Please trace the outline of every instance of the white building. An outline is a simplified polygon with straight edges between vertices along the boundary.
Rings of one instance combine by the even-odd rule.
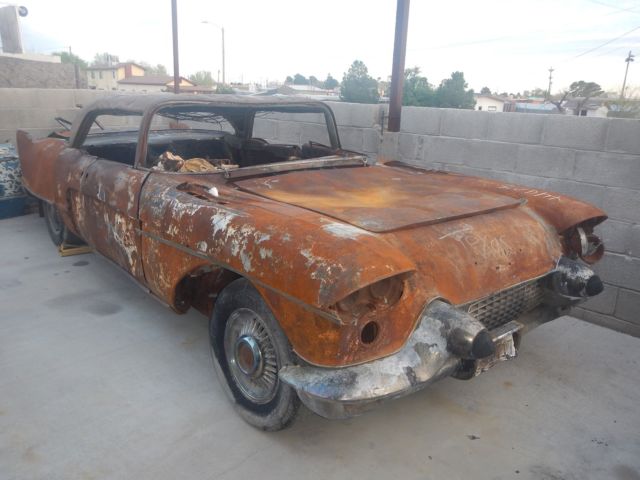
[[[511,111],[510,106],[514,103],[508,98],[502,97],[494,95],[480,94],[475,97],[476,101],[475,110],[481,111],[500,112],[507,111]]]

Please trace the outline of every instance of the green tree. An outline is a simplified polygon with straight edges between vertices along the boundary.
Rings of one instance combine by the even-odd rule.
[[[313,86],[320,86],[321,84],[321,82],[315,76],[311,75],[308,79],[309,84]]]
[[[96,53],[92,62],[92,66],[111,66],[119,62],[119,56],[105,52],[103,53]]]
[[[293,78],[291,76],[287,76],[285,80],[285,84],[292,84],[293,82]]]
[[[331,90],[339,86],[339,82],[329,74],[328,74],[326,78],[323,83],[323,87],[326,89]]]
[[[304,76],[298,73],[297,72],[294,76],[293,80],[293,84],[298,85],[307,85],[309,84],[309,80]]]
[[[54,52],[53,55],[60,56],[62,63],[69,64],[77,64],[80,68],[85,69],[88,67],[88,63],[84,60],[78,56],[72,53],[63,51],[59,52]]]
[[[403,95],[402,104],[408,106],[435,106],[435,93],[431,84],[429,84],[427,78],[420,75],[420,70],[418,66],[410,69],[406,69],[404,73]]]
[[[348,71],[344,74],[340,90],[340,95],[341,99],[347,102],[360,103],[377,103],[379,99],[379,95],[377,81],[368,74],[368,70],[365,64],[359,60],[355,60],[350,67]]]
[[[529,92],[529,96],[532,97],[541,97],[546,98],[546,90],[542,88],[536,87]]]
[[[491,91],[488,87],[485,86],[481,88],[480,94],[485,95],[491,95],[492,92]]]
[[[443,80],[436,91],[436,103],[438,107],[446,108],[473,109],[475,105],[474,92],[472,89],[467,89],[468,85],[464,78],[463,72],[457,71],[452,73],[450,78]]]
[[[596,97],[604,93],[600,85],[594,82],[577,81],[571,84],[568,91],[569,95],[576,99],[577,99],[574,110],[574,115],[580,115],[580,113],[591,98]]]
[[[578,97],[594,97],[603,94],[604,92],[600,86],[600,85],[594,82],[577,81],[571,84],[569,90],[570,95],[575,98]]]
[[[215,89],[215,93],[220,94],[231,94],[235,93],[235,90],[231,87],[227,85],[222,84],[218,84]]]
[[[214,85],[212,74],[210,71],[199,71],[193,74],[188,77],[190,81],[194,82],[197,85],[206,86],[210,87]]]

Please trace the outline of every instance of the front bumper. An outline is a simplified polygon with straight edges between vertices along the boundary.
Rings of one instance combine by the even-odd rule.
[[[280,369],[279,374],[281,380],[295,388],[302,402],[311,410],[321,416],[332,419],[345,418],[360,414],[374,407],[381,402],[413,393],[444,377],[453,375],[459,378],[470,378],[488,369],[497,362],[515,357],[521,334],[566,313],[567,307],[586,299],[568,295],[550,282],[550,286],[543,304],[519,318],[489,332],[474,318],[457,308],[440,300],[432,301],[424,311],[417,327],[402,349],[393,355],[359,365],[341,368],[326,368],[307,365],[289,365]],[[493,345],[490,353],[484,348],[478,348],[478,339],[486,340],[487,332]],[[549,277],[553,279],[554,271]],[[584,275],[584,267],[580,273]]]

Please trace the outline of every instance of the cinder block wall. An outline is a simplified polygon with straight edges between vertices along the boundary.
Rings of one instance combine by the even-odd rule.
[[[592,118],[570,116],[480,112],[463,110],[404,107],[402,114],[401,132],[397,134],[386,133],[380,154],[423,166],[491,178],[525,185],[544,191],[555,191],[587,201],[605,210],[610,218],[596,230],[605,243],[607,251],[604,258],[595,268],[607,285],[604,292],[573,311],[576,316],[618,330],[640,336],[640,120]]]
[[[37,137],[45,136],[55,129],[61,129],[60,125],[54,119],[60,117],[73,121],[79,109],[78,105],[84,106],[103,96],[115,93],[106,91],[92,90],[58,89],[16,88],[0,88],[0,142],[15,142],[15,134],[18,129],[26,130]]]
[[[27,88],[38,88],[42,89],[49,88],[63,89],[76,88],[75,68],[72,64],[44,62],[4,56],[0,56],[0,88],[14,88],[18,87]],[[86,87],[86,79],[84,73],[78,71],[78,85]]]
[[[341,144],[343,148],[365,153],[372,158],[376,158],[382,138],[381,120],[382,122],[382,108],[377,105],[339,103],[341,102],[326,102],[332,109],[334,113],[338,127]],[[287,143],[304,143],[310,138],[320,138],[315,129],[323,128],[326,132],[324,115],[305,115],[305,122],[297,121],[291,121],[284,116],[278,120],[261,119],[259,123],[256,119],[254,134],[269,141]]]

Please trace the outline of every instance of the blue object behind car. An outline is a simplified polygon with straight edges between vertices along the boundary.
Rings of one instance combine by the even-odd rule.
[[[0,143],[0,219],[18,216],[24,214],[27,198],[24,190],[22,186],[20,165],[15,147],[8,143]]]

